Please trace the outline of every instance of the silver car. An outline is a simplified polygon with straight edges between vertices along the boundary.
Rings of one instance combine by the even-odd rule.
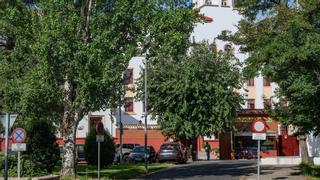
[[[167,143],[161,145],[160,149],[157,154],[157,161],[161,162],[166,161],[174,161],[180,163],[185,163],[187,160],[187,152],[183,145],[178,143]]]

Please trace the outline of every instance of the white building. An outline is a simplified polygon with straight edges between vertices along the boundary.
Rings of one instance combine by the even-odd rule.
[[[232,45],[232,43],[219,40],[217,38],[222,31],[227,30],[234,33],[238,30],[236,26],[242,17],[236,9],[234,0],[194,0],[193,2],[196,8],[199,8],[201,14],[205,16],[213,19],[213,21],[209,23],[198,23],[195,28],[190,38],[191,41],[198,42],[204,41],[210,43],[216,43],[218,51],[223,51],[227,48],[232,48],[236,57],[243,62],[247,57],[247,55],[239,52],[239,47]],[[271,101],[276,103],[277,99],[273,98],[275,90],[278,86],[274,83],[270,82],[261,75],[260,76],[248,80],[239,91],[242,94],[246,95],[247,102],[243,105],[243,109],[246,109],[250,111],[262,110],[271,105]],[[93,112],[88,115],[79,123],[77,135],[78,138],[84,138],[89,130],[95,122],[101,120],[114,138],[119,138],[116,130],[119,126],[119,109],[114,110],[110,110]],[[121,118],[123,123],[127,128],[138,129],[143,127],[144,121],[144,106],[142,101],[136,101],[134,92],[127,91],[125,96],[126,98],[126,106],[121,108]],[[144,68],[144,56],[139,57],[135,57],[130,60],[128,68],[126,72],[128,78],[128,87],[136,87],[136,80],[140,77],[142,69]],[[282,141],[286,142],[288,138],[288,134],[284,135],[280,124],[276,124],[274,128],[267,132],[270,139],[273,139],[275,151],[277,151],[276,142],[275,138],[279,138],[278,136],[283,135]],[[314,148],[315,144],[319,144],[319,139],[310,137],[308,140],[309,144],[309,152],[310,156],[319,156],[320,149]],[[235,140],[245,138],[251,135],[251,131],[235,134]],[[157,122],[148,118],[148,125],[155,127],[157,127]],[[297,150],[292,150],[291,154],[295,151],[295,155]],[[206,138],[204,140],[215,140]]]

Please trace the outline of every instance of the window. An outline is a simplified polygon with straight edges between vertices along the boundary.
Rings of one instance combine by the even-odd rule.
[[[125,71],[125,75],[126,83],[129,84],[133,84],[133,69],[128,69]]]
[[[271,82],[266,78],[264,76],[263,80],[264,86],[270,86]]]
[[[228,6],[227,1],[228,0],[222,0],[221,2],[221,6]]]
[[[254,78],[252,78],[247,81],[247,86],[254,86]]]
[[[264,99],[264,108],[266,109],[270,109],[272,105],[272,103],[271,99]]]
[[[212,1],[210,0],[206,0],[205,3],[205,5],[212,5]]]
[[[231,44],[226,44],[224,47],[224,51],[228,53],[232,53],[232,49],[233,51],[232,46]]]
[[[133,109],[134,108],[133,105],[134,107],[133,97],[128,97],[126,98],[125,99],[125,112],[134,112]]]
[[[89,117],[89,124],[87,125],[89,125],[88,129],[91,130],[93,128],[95,128],[97,123],[102,121],[102,117],[98,116],[92,116],[94,117]]]
[[[255,99],[248,99],[247,104],[247,108],[250,109],[255,109]]]

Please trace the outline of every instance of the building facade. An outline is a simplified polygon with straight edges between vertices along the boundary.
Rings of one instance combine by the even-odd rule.
[[[281,138],[287,131],[276,121],[271,119],[264,109],[278,100],[273,98],[277,85],[260,75],[247,81],[238,92],[246,96],[246,102],[243,106],[243,112],[240,112],[237,121],[238,132],[227,133],[208,137],[198,136],[196,150],[199,152],[203,151],[204,142],[209,142],[214,149],[219,149],[221,158],[223,159],[242,158],[254,158],[253,152],[256,152],[256,142],[251,139],[251,123],[256,119],[265,119],[268,126],[267,136],[268,140],[262,143],[263,152],[261,156],[294,155],[298,154],[298,145],[296,139],[289,142],[293,144],[291,150],[282,152],[282,147],[284,147],[287,138],[280,142]],[[143,102],[136,99],[136,94],[128,89],[125,93],[125,102],[123,106],[112,110],[108,110],[93,112],[88,115],[79,123],[77,135],[78,143],[82,144],[89,130],[99,121],[103,122],[106,128],[114,138],[116,143],[119,143],[120,133],[122,133],[122,139],[124,143],[144,144],[144,121],[145,115]],[[206,19],[211,19],[205,23],[198,23],[195,27],[190,39],[195,43],[206,42],[210,44],[215,43],[218,51],[232,50],[235,56],[242,62],[247,58],[247,55],[239,52],[239,47],[235,46],[230,42],[222,41],[216,38],[222,31],[227,30],[233,32],[238,31],[236,26],[242,17],[235,7],[235,2],[232,0],[198,0],[193,1],[194,5]],[[141,73],[144,68],[144,56],[134,57],[130,60],[129,65],[125,73],[127,81],[125,86],[129,88],[135,88],[137,80],[141,75]],[[154,146],[156,150],[159,149],[160,145],[168,140],[162,135],[157,122],[148,116],[147,120],[148,126],[148,144]],[[219,139],[223,138],[224,145],[219,143]],[[120,123],[123,127],[123,131],[120,132]],[[288,133],[286,137],[292,137]]]

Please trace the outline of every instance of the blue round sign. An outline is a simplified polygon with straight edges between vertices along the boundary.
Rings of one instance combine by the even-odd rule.
[[[11,134],[13,142],[16,143],[21,143],[25,142],[25,141],[27,137],[26,132],[25,130],[21,128],[16,128],[18,129],[13,130],[12,135]]]

